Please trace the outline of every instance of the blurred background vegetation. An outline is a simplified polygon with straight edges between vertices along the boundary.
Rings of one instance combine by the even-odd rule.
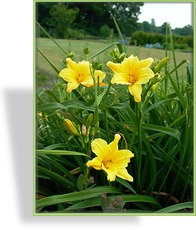
[[[116,40],[118,33],[114,24],[113,17],[115,18],[117,22],[125,40],[124,42],[129,45],[144,46],[151,48],[158,48],[162,49],[166,48],[165,45],[166,28],[167,24],[165,21],[160,27],[156,26],[156,21],[152,18],[150,23],[146,21],[138,24],[138,17],[140,13],[140,8],[145,3],[139,2],[125,2],[121,3],[115,2],[105,2],[101,3],[97,2],[92,3],[78,2],[63,2],[59,3],[55,2],[38,2],[36,5],[36,19],[40,24],[53,38],[68,39],[93,39]],[[193,43],[193,29],[191,25],[187,25],[182,28],[173,28],[172,30],[175,49],[186,51],[192,51]],[[44,37],[46,36],[41,30],[37,28],[37,37]]]

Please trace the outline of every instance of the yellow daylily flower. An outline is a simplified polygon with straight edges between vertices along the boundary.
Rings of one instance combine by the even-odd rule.
[[[139,60],[137,56],[135,56],[131,55],[130,57],[126,58],[121,63],[115,63],[111,62],[111,61],[107,62],[107,66],[114,72],[114,76],[111,80],[112,85],[113,84],[121,84],[128,85],[128,87],[130,94],[134,96],[134,100],[139,103],[141,100],[142,86],[140,85],[145,84],[150,80],[150,79],[154,77],[154,72],[148,67],[152,64],[153,60],[152,58],[148,58],[144,60]]]
[[[63,78],[67,83],[68,81],[67,87],[67,91],[68,93],[73,92],[71,91],[75,89],[81,84],[87,86],[93,83],[93,80],[91,74],[90,67],[91,65],[89,61],[82,61],[77,63],[71,60],[71,58],[67,58],[66,60],[67,64],[67,68],[62,69],[59,74],[59,76]]]
[[[91,144],[92,150],[96,155],[98,157],[96,157],[91,160],[90,160],[85,164],[89,167],[92,167],[97,170],[99,170],[103,169],[107,174],[107,178],[109,181],[113,181],[117,178],[115,177],[117,176],[126,180],[133,182],[133,178],[128,172],[126,168],[127,167],[129,162],[130,162],[130,158],[134,157],[134,154],[129,150],[124,149],[122,150],[118,150],[118,143],[121,137],[119,134],[115,134],[114,140],[110,143],[109,144],[104,140],[100,138],[94,139]]]
[[[104,79],[106,75],[106,73],[100,70],[96,70],[95,69],[94,74],[96,85],[102,86],[106,86],[108,84],[106,84],[103,82],[102,82]],[[94,82],[93,81],[92,83],[85,86],[89,87],[93,87],[94,86]]]

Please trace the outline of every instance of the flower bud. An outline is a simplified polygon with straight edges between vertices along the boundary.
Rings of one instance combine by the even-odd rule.
[[[154,69],[154,73],[160,72],[161,68],[165,66],[166,66],[167,63],[169,59],[170,58],[166,57],[164,58],[156,65]]]
[[[86,121],[86,127],[89,128],[92,122],[93,118],[93,114],[89,114],[89,115]]]
[[[63,121],[64,126],[68,132],[69,132],[73,135],[80,136],[80,135],[77,129],[76,130],[76,126],[72,123],[73,122],[68,119],[64,119],[64,123]]]

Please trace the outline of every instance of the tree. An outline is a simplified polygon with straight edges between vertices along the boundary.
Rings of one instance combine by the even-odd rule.
[[[108,21],[111,21],[109,12],[108,11],[104,3],[100,3],[92,2],[94,3],[84,2],[75,2],[73,3],[67,3],[70,8],[77,7],[79,10],[79,12],[74,23],[75,28],[79,29],[83,29],[87,34],[98,36],[99,34],[100,27],[106,24],[110,27],[111,25],[112,24]]]
[[[140,13],[140,6],[144,5],[140,1],[139,3],[133,2],[135,3],[130,3],[122,2],[124,3],[110,2],[94,2],[88,3],[82,2],[84,3],[66,3],[71,7],[75,7],[79,8],[79,13],[76,19],[75,24],[77,28],[84,29],[88,33],[98,36],[99,32],[101,26],[106,25],[110,28],[117,32],[112,16],[115,18],[121,30],[121,32],[127,36],[131,36],[129,34],[137,30],[138,26],[137,22],[138,20],[138,16]]]
[[[36,5],[36,19],[42,26],[43,27],[47,30],[51,27],[50,24],[50,18],[51,18],[50,14],[50,10],[53,6],[57,4],[58,3],[52,2],[37,2]]]
[[[142,2],[131,2],[133,3],[127,2],[123,2],[121,3],[115,2],[113,3],[108,3],[106,4],[109,12],[111,16],[113,16],[116,20],[121,30],[121,32],[127,36],[129,36],[138,29],[138,24],[137,24],[139,13],[140,15],[140,7],[144,5],[143,4]]]
[[[116,2],[72,2],[52,3],[46,2],[48,3],[38,3],[38,20],[40,24],[44,27],[48,29],[52,27],[56,29],[59,37],[64,37],[64,33],[68,27],[71,27],[78,30],[82,30],[91,35],[99,36],[99,31],[102,26],[106,25],[116,33],[117,31],[113,20],[113,16],[115,18],[120,28],[122,33],[126,36],[130,36],[130,34],[137,30],[139,25],[137,23],[140,12],[140,7],[144,4],[140,2],[124,2],[120,3]]]
[[[55,5],[50,9],[50,13],[51,17],[49,22],[48,23],[56,29],[57,34],[59,38],[65,38],[66,35],[68,31],[68,29],[74,21],[78,13],[78,8],[73,8],[69,9],[67,5],[59,3],[60,4]]]

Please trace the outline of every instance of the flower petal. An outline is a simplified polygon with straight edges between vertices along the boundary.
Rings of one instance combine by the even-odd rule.
[[[66,60],[68,68],[69,68],[75,71],[77,70],[77,63],[71,60],[71,58],[67,58]]]
[[[101,170],[102,168],[102,162],[98,159],[100,158],[97,157],[93,158],[94,159],[88,161],[86,164],[88,167],[92,167],[96,169],[97,170]]]
[[[118,151],[118,143],[121,137],[119,134],[115,134],[114,140],[109,144],[110,150],[111,148],[111,153],[116,153],[114,152]]]
[[[148,59],[141,60],[140,63],[140,68],[142,68],[149,67],[152,63],[154,61],[153,58],[146,58]]]
[[[67,87],[67,92],[69,93],[73,92],[71,91],[75,89],[79,86],[79,83],[76,81],[72,81],[74,82],[68,82]]]
[[[108,168],[108,169],[104,167],[103,163],[102,165],[102,169],[107,173],[107,179],[111,182],[115,180],[116,178],[117,169],[113,167]]]
[[[139,72],[139,76],[137,80],[137,83],[140,84],[146,84],[150,79],[154,77],[154,75],[153,71],[149,68],[148,67],[146,68],[140,69]]]
[[[98,85],[98,81],[99,79],[99,84],[102,82],[106,75],[106,73],[101,71],[102,70],[95,70],[94,74],[95,76],[96,82]]]
[[[77,73],[79,74],[83,74],[84,76],[84,78],[90,76],[91,76],[90,68],[90,64],[89,61],[81,61],[83,62],[79,62],[77,65]]]
[[[134,157],[134,155],[130,150],[124,149],[123,150],[119,150],[115,152],[114,153],[113,155],[116,160],[126,159],[129,158],[129,159],[133,157]]]
[[[114,167],[119,168],[123,168],[127,167],[128,163],[130,162],[130,158],[134,157],[134,154],[129,150],[118,150],[118,151],[114,153],[113,158],[113,163]]]
[[[121,178],[127,180],[131,182],[133,182],[133,177],[129,174],[127,170],[123,168],[124,169],[119,169],[117,170],[117,174],[116,175]]]
[[[107,65],[114,73],[118,73],[122,72],[122,67],[120,63],[114,63],[110,61],[108,63],[107,61]]]
[[[96,138],[98,139],[94,139],[91,144],[92,151],[98,156],[101,161],[103,161],[103,158],[109,154],[110,154],[110,149],[106,141],[100,138]]]
[[[137,56],[136,57],[132,56],[129,57],[124,59],[124,61],[122,63],[123,72],[128,76],[129,74],[133,75],[131,74],[137,75],[137,74],[139,67],[139,60]]]
[[[115,84],[121,84],[130,85],[130,81],[129,83],[127,77],[125,73],[116,73],[115,75],[114,73],[114,77],[111,79],[111,83],[113,84],[117,83]]]
[[[129,92],[132,93],[130,94],[134,96],[134,100],[137,102],[140,102],[141,100],[141,98],[142,88],[140,84],[136,84],[136,83],[132,85],[131,85],[127,88],[129,88]]]
[[[77,77],[76,72],[75,73],[72,69],[66,68],[62,69],[59,73],[59,76],[63,78],[66,82],[70,82],[77,81]]]

